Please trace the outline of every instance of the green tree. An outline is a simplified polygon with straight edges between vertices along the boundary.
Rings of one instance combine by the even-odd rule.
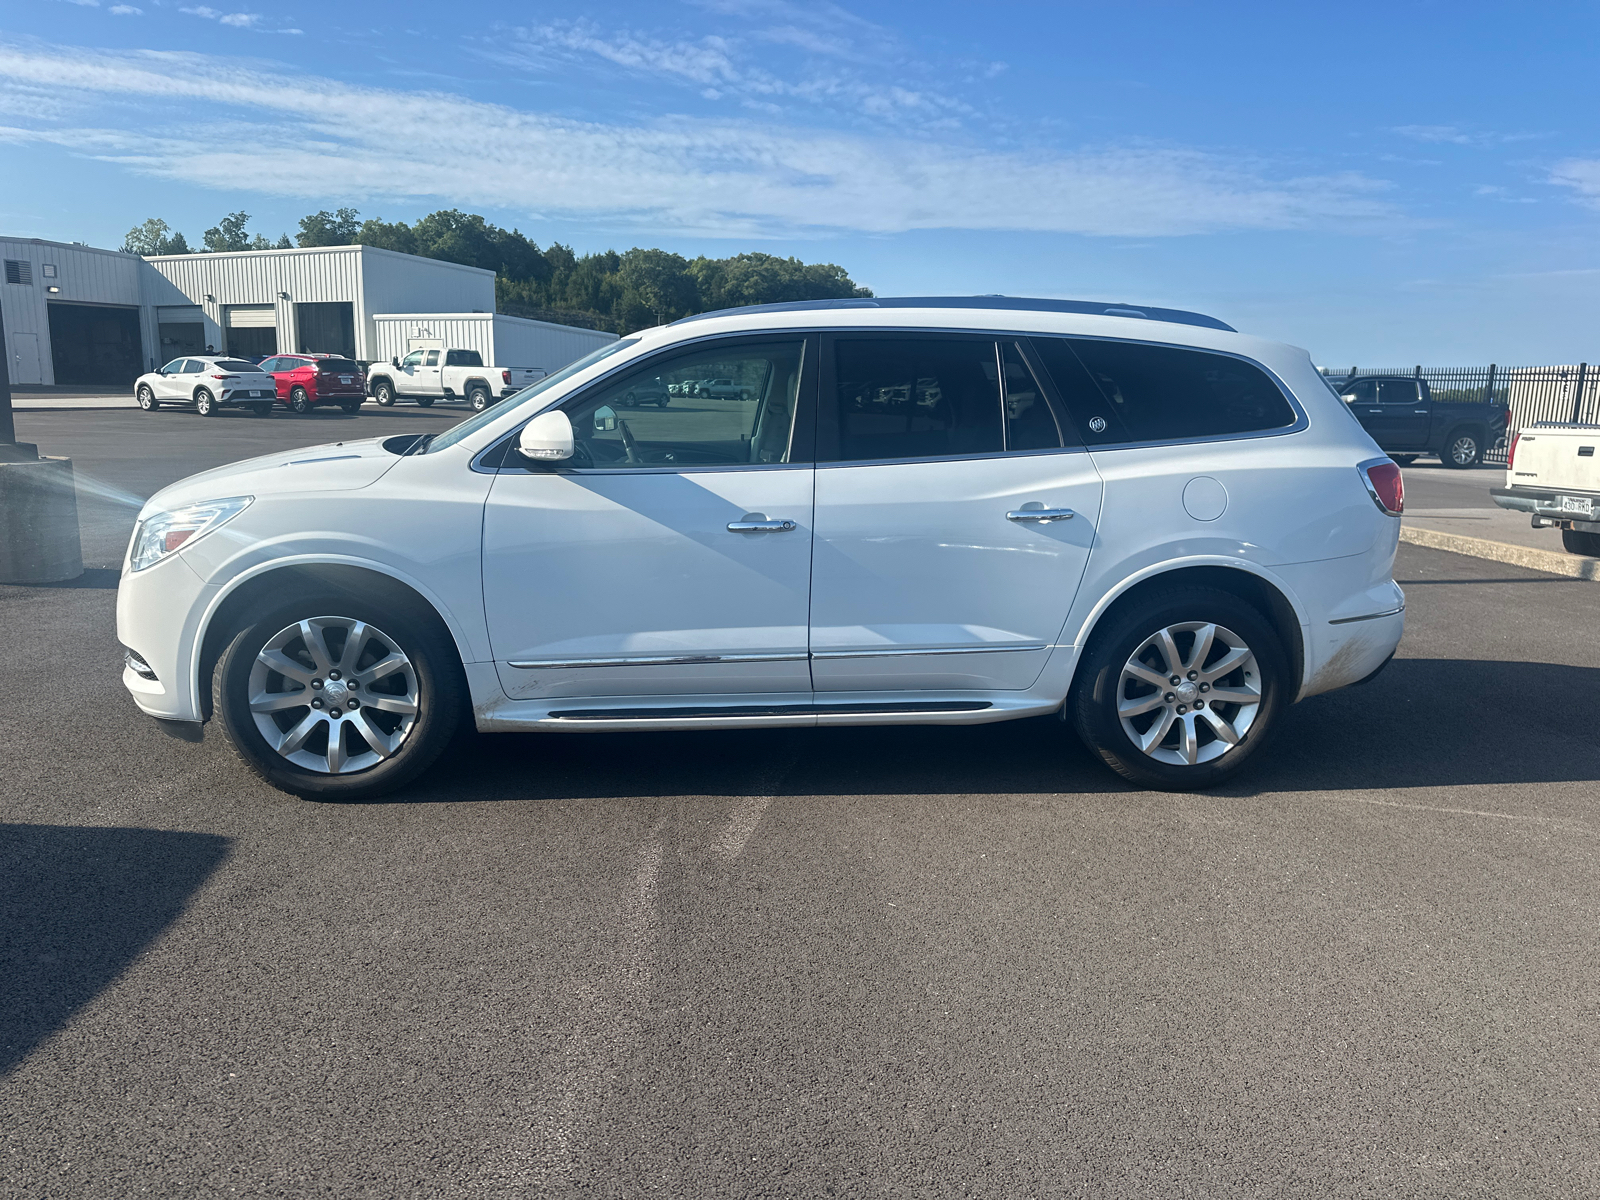
[[[363,222],[355,238],[355,243],[410,254],[416,254],[416,238],[410,227],[403,222],[386,222],[380,219],[372,218]]]
[[[178,254],[186,254],[191,252],[182,232],[172,233],[164,219],[152,217],[129,231],[122,248],[124,252],[146,256]]]
[[[279,239],[274,245],[274,249],[289,249],[294,247],[290,240],[289,236],[286,232],[281,234]]]
[[[331,213],[325,210],[302,217],[299,222],[300,231],[297,240],[299,247],[335,246],[355,244],[361,228],[358,210],[348,207],[342,207]]]
[[[206,230],[203,235],[203,245],[207,252],[241,251],[252,248],[245,228],[250,218],[248,213],[240,211],[229,214],[220,220],[218,225]]]
[[[697,282],[689,272],[689,263],[682,256],[657,249],[632,248],[621,256],[619,280],[624,290],[624,303],[631,307],[641,308],[659,324],[695,311],[699,298]]]

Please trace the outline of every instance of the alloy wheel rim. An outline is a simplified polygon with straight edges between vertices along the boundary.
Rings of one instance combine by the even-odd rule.
[[[1208,622],[1184,622],[1164,627],[1149,636],[1135,650],[1122,669],[1116,693],[1118,719],[1131,743],[1148,757],[1171,765],[1194,766],[1215,761],[1243,742],[1260,711],[1262,696],[1259,664],[1247,643],[1227,627]]]
[[[1464,464],[1472,461],[1475,456],[1476,444],[1471,438],[1463,437],[1455,441],[1452,451],[1455,461]]]
[[[371,769],[398,753],[420,715],[419,687],[415,667],[396,641],[371,624],[345,616],[319,616],[287,625],[264,644],[252,666],[248,683],[248,705],[255,727],[272,750],[296,767],[322,774],[351,774]]]

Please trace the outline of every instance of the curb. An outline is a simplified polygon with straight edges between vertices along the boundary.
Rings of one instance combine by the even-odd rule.
[[[1428,548],[1438,549],[1582,580],[1600,581],[1600,559],[1556,552],[1410,526],[1402,525],[1399,541]]]

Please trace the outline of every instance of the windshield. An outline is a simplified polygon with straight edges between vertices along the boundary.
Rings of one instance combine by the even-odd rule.
[[[638,342],[636,337],[610,342],[595,351],[516,393],[505,401],[463,421],[431,441],[423,453],[433,453],[446,449],[485,425],[505,415],[509,406],[521,406],[559,385],[590,366]]]

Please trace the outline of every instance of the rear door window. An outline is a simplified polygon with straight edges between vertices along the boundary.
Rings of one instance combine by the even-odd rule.
[[[1191,440],[1269,431],[1293,426],[1297,415],[1278,385],[1260,368],[1244,360],[1212,352],[1134,342],[1037,337],[1031,341],[1089,446],[1152,441]]]
[[[431,367],[439,364],[440,352],[436,350],[431,350],[427,352],[426,360],[423,365]]]
[[[832,396],[823,398],[837,424],[837,462],[971,456],[1004,451],[1005,434],[996,347],[992,338],[968,338],[842,335],[833,339]]]
[[[1415,406],[1418,402],[1417,383],[1407,380],[1380,380],[1378,386],[1378,402],[1384,404]]]
[[[476,350],[449,350],[446,355],[446,366],[480,367],[483,365],[481,357]]]

